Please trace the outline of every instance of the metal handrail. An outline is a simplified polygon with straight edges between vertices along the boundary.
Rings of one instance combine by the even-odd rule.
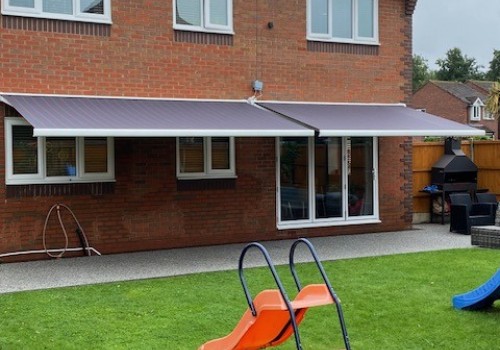
[[[304,243],[308,248],[316,264],[332,298],[334,302],[337,312],[345,346],[347,350],[351,350],[349,338],[346,327],[340,300],[333,289],[331,285],[324,269],[318,257],[314,247],[310,241],[304,238],[298,238],[292,245],[290,249],[289,258],[289,266],[294,280],[296,285],[299,292],[302,288],[295,266],[295,262],[294,260],[296,247],[301,243]]]
[[[249,249],[256,248],[261,251],[265,259],[272,274],[276,284],[289,312],[294,334],[297,350],[302,350],[299,332],[295,314],[290,301],[276,271],[269,255],[265,247],[259,243],[253,242],[246,245],[242,251],[239,260],[238,268],[239,270],[239,276],[249,308],[253,316],[257,316],[257,312],[244,275],[243,268],[244,257]]]

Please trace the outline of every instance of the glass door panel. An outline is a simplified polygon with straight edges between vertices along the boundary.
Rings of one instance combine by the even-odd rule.
[[[309,219],[309,178],[308,174],[309,166],[308,138],[300,138],[286,137],[280,139],[280,215],[282,221],[299,220],[304,220]]]
[[[342,138],[338,137],[331,137],[329,138],[317,138],[315,144],[315,188],[316,210],[316,218],[328,218],[343,217],[343,212],[342,208],[343,198],[342,182],[343,175]]]
[[[347,139],[347,146],[348,186],[348,210],[349,216],[365,216],[374,214],[374,182],[373,145],[373,138],[369,137],[353,137]]]

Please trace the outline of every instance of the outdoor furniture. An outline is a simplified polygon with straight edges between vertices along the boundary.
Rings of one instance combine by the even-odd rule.
[[[471,244],[483,247],[490,248],[500,248],[500,226],[494,225],[489,225],[487,226],[473,226],[471,229]]]
[[[472,199],[468,193],[453,193],[449,195],[451,203],[450,208],[450,231],[453,232],[465,234],[471,234],[471,226],[477,226],[494,225],[495,219],[495,215],[491,212],[491,208],[489,204],[472,203]]]
[[[495,194],[493,193],[476,193],[477,203],[482,203],[490,205],[490,208],[493,214],[496,212],[498,206],[498,202]]]

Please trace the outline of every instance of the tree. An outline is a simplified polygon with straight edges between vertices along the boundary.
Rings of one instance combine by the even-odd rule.
[[[419,55],[413,55],[412,61],[413,65],[413,74],[412,81],[413,91],[418,90],[422,86],[430,79],[431,73],[426,59]]]
[[[494,82],[490,90],[490,92],[488,98],[486,102],[486,108],[496,119],[500,119],[500,82]]]
[[[493,59],[489,63],[489,69],[486,76],[488,80],[493,81],[500,81],[500,50],[494,50],[493,55]]]
[[[440,68],[436,73],[437,79],[447,81],[459,81],[464,82],[471,79],[476,79],[480,80],[484,78],[484,74],[480,72],[475,58],[470,58],[463,54],[459,48],[454,48],[447,51],[445,59],[439,59],[435,62]]]

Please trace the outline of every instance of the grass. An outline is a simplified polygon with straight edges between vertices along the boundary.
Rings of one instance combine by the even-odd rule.
[[[236,271],[228,271],[158,279],[8,294],[0,295],[0,349],[195,349],[207,340],[223,336],[232,330],[246,308],[246,304]],[[499,268],[500,255],[498,250],[480,249],[461,249],[455,250],[325,262],[324,266],[338,295],[342,299],[345,317],[353,349],[498,349],[498,336],[500,328],[500,306],[498,301],[492,309],[482,312],[458,311],[452,308],[450,299],[455,294],[467,291],[481,284]],[[337,319],[330,306],[311,309],[300,327],[304,349],[311,350],[335,349],[343,347]],[[264,288],[275,288],[267,268],[246,269],[245,274],[254,295]],[[320,282],[313,264],[302,264],[297,267],[305,284]],[[287,267],[277,268],[292,298],[292,283]],[[292,339],[277,349],[296,349]]]

